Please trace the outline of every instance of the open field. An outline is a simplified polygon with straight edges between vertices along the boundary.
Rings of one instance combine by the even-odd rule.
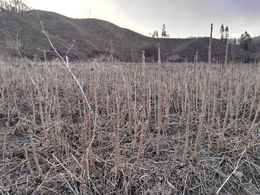
[[[260,194],[260,132],[259,128],[260,90],[260,71],[257,65],[215,65],[209,68],[207,64],[198,66],[194,70],[193,64],[165,64],[160,68],[156,65],[147,64],[144,70],[141,64],[134,65],[130,64],[73,64],[72,70],[82,86],[90,106],[90,110],[77,84],[67,69],[57,66],[28,66],[28,72],[22,62],[19,66],[6,68],[7,64],[1,68],[0,79],[0,194],[151,194],[256,194]]]

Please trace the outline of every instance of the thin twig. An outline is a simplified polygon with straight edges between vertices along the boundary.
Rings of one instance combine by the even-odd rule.
[[[66,62],[62,57],[57,51],[53,45],[51,41],[44,28],[43,24],[41,20],[39,20],[42,30],[42,31],[48,40],[51,46],[55,52],[65,65],[78,85],[81,91],[81,93],[82,93],[87,104],[90,112],[92,113],[92,109],[91,108],[84,92],[78,80],[74,74],[69,67],[68,57],[66,55]]]
[[[219,193],[226,183],[238,168],[240,166],[238,166],[240,161],[244,154],[247,149],[248,148],[245,148],[240,157],[237,163],[235,168],[232,172],[227,178],[225,181],[218,190],[216,194],[216,195],[220,194]]]

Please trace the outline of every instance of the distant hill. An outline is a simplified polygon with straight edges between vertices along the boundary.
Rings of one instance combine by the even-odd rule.
[[[119,61],[136,62],[141,61],[141,51],[145,49],[147,62],[157,61],[157,43],[160,42],[161,46],[161,57],[163,62],[167,60],[171,62],[193,61],[194,56],[197,50],[199,54],[199,61],[207,62],[209,38],[180,39],[172,38],[153,38],[144,36],[128,29],[122,28],[109,22],[97,19],[74,19],[63,16],[53,12],[41,11],[37,11],[43,23],[44,27],[50,38],[53,44],[62,56],[66,54],[74,39],[75,43],[68,55],[71,60],[77,60],[90,61],[96,58],[104,60],[109,60],[111,49],[111,43],[113,48],[114,58]],[[0,54],[4,55],[18,56],[17,45],[22,55],[30,59],[36,57],[43,60],[44,56],[43,50],[46,50],[46,57],[50,60],[54,58],[55,54],[52,49],[43,33],[35,11],[31,11],[16,13],[8,11],[0,11]],[[212,44],[212,61],[224,61],[226,44],[217,39],[213,39]],[[229,60],[232,60],[236,54],[238,59],[242,58],[245,59],[250,57],[250,53],[237,46],[230,45],[228,54]]]

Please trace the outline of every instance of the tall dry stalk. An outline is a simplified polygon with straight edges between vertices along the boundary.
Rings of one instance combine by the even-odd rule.
[[[225,115],[222,127],[221,136],[220,140],[221,144],[223,144],[225,131],[226,130],[226,126],[228,118],[228,116],[230,113],[231,108],[231,104],[232,98],[231,100],[232,92],[231,84],[232,82],[230,78],[228,82],[229,82],[228,92],[227,103],[226,108]],[[220,147],[219,142],[218,147],[218,148]]]
[[[85,121],[85,125],[82,126],[82,142],[83,158],[83,167],[85,175],[85,181],[87,186],[89,186],[89,165],[87,155],[87,137],[86,130],[87,132],[86,128],[90,125],[86,122],[88,122],[87,118],[85,105],[84,106],[84,118],[86,119]],[[90,129],[89,130],[90,132]]]
[[[134,139],[132,147],[133,147],[133,151],[135,148],[135,146],[137,138],[137,127],[138,129],[137,124],[137,85],[138,84],[134,83],[134,106],[133,110],[134,116]],[[137,80],[136,75],[136,70],[134,73],[134,81],[136,81]]]
[[[116,178],[119,178],[120,168],[120,140],[119,141],[120,134],[119,136],[120,130],[120,100],[118,96],[119,94],[117,94],[116,97],[117,112],[116,116],[117,115],[116,125],[115,130],[116,128],[115,134],[116,132],[115,139],[116,137],[115,142],[115,162],[116,174]],[[116,92],[118,93],[118,91]]]
[[[180,132],[178,130],[178,142],[175,148],[175,155],[174,153],[172,168],[173,166],[173,172],[175,170],[175,166],[178,152],[181,138],[180,136]]]
[[[151,79],[151,74],[149,74],[148,77],[148,93],[147,97],[148,111],[147,118],[148,122],[148,124],[151,119],[151,115],[152,107],[151,109],[152,105],[151,107],[152,92],[152,88],[151,84],[152,86]]]
[[[30,85],[30,92],[31,102],[33,113],[33,125],[37,126],[36,125],[36,116],[35,105],[33,95],[32,85]]]
[[[35,181],[34,173],[32,168],[31,165],[28,153],[28,151],[27,147],[24,143],[24,148],[26,159],[27,165],[29,169],[30,173],[31,176],[34,181]]]
[[[260,122],[260,120],[257,124],[256,121],[259,114],[260,108],[260,97],[259,100],[256,111],[255,112],[254,120],[252,122],[249,129],[248,130],[247,135],[244,139],[243,141],[245,142],[250,138],[257,128],[259,126]]]
[[[252,98],[252,101],[250,106],[250,110],[249,114],[248,119],[251,120],[251,116],[254,108],[255,102],[257,98],[258,86],[259,86],[258,77],[258,75],[255,81],[254,94]]]
[[[197,95],[196,97],[197,91],[197,63],[198,55],[198,51],[196,51],[196,55],[194,57],[194,64],[193,73],[192,88],[193,93],[192,94],[192,98],[195,103],[195,109],[197,112],[197,103],[196,105],[197,99],[196,100]]]
[[[157,134],[157,156],[161,155],[160,154],[161,140],[161,134],[162,122],[162,118],[161,101],[161,92],[162,88],[161,81],[161,63],[158,59],[158,70],[159,68],[158,75],[158,117]],[[161,52],[160,51],[160,43],[158,43],[158,52]],[[159,53],[159,57],[160,55],[160,53]]]
[[[130,75],[128,75],[127,88],[127,100],[128,116],[128,129],[130,133],[132,130],[132,103],[130,95],[131,94],[131,90],[130,81],[129,82],[130,78]],[[133,137],[132,137],[132,141],[134,140]],[[132,132],[131,135],[132,136]]]
[[[170,113],[170,107],[169,98],[170,100],[169,95],[170,97],[168,86],[168,84],[166,88],[164,103],[165,102],[164,104],[165,112],[163,132],[165,134],[166,129],[169,127]]]
[[[236,85],[234,86],[238,86],[236,88],[235,95],[234,100],[235,98],[235,108],[236,106],[235,117],[236,122],[237,124],[239,112],[241,108],[240,105],[240,95],[239,97],[241,90],[241,86],[240,81],[237,81]]]
[[[42,106],[42,102],[40,98],[38,98],[39,103],[40,113],[41,122],[43,130],[44,138],[47,139],[47,133],[45,127],[44,115]]]
[[[196,139],[195,143],[192,157],[192,161],[194,161],[196,157],[197,153],[197,150],[199,146],[201,140],[201,136],[203,129],[205,117],[207,101],[207,90],[209,74],[208,74],[205,79],[204,81],[204,85],[203,85],[204,87],[202,101],[202,109],[199,120],[199,125]]]
[[[187,154],[189,141],[190,123],[191,107],[190,103],[189,102],[187,117],[188,117],[186,123],[185,138],[185,142],[183,154],[182,163],[186,163],[187,158]]]
[[[142,57],[143,61],[142,62],[143,66],[142,81],[142,113],[141,120],[142,118],[141,131],[141,135],[139,145],[137,157],[135,164],[135,168],[137,168],[141,155],[144,139],[145,123],[145,118],[146,110],[145,112],[146,107],[145,98],[146,98],[145,85],[146,85],[145,80],[145,65],[144,50],[142,53]]]
[[[36,149],[34,144],[32,134],[30,134],[30,141],[32,146],[33,156],[35,162],[37,167],[37,169],[43,181],[43,183],[45,187],[48,187],[48,184],[46,180],[44,174],[43,176],[42,170],[40,166],[38,158],[36,153]]]

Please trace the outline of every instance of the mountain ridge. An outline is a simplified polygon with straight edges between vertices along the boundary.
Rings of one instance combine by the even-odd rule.
[[[73,61],[91,61],[94,59],[109,60],[111,53],[111,44],[113,51],[113,55],[116,60],[128,62],[140,62],[141,58],[141,51],[145,49],[148,62],[157,61],[157,43],[160,42],[161,46],[161,57],[162,61],[177,62],[188,61],[192,61],[197,50],[199,53],[199,60],[207,63],[209,37],[188,39],[166,38],[153,38],[142,35],[128,29],[120,27],[110,22],[92,18],[86,19],[75,19],[64,16],[57,13],[38,10],[31,10],[31,11],[16,13],[8,11],[0,12],[0,17],[2,21],[0,24],[0,43],[3,47],[0,47],[0,54],[5,55],[10,55],[14,57],[18,57],[17,47],[24,58],[34,59],[35,57],[44,60],[44,49],[46,52],[46,56],[49,61],[56,56],[47,39],[43,33],[39,22],[37,18],[37,13],[40,18],[47,33],[57,51],[63,56],[66,55],[73,42],[74,46],[69,50],[68,57]],[[223,61],[225,54],[226,44],[218,39],[212,39],[212,61]],[[248,58],[250,53],[238,47],[230,44],[229,47],[228,57],[229,61],[233,60],[235,55],[244,59]]]

